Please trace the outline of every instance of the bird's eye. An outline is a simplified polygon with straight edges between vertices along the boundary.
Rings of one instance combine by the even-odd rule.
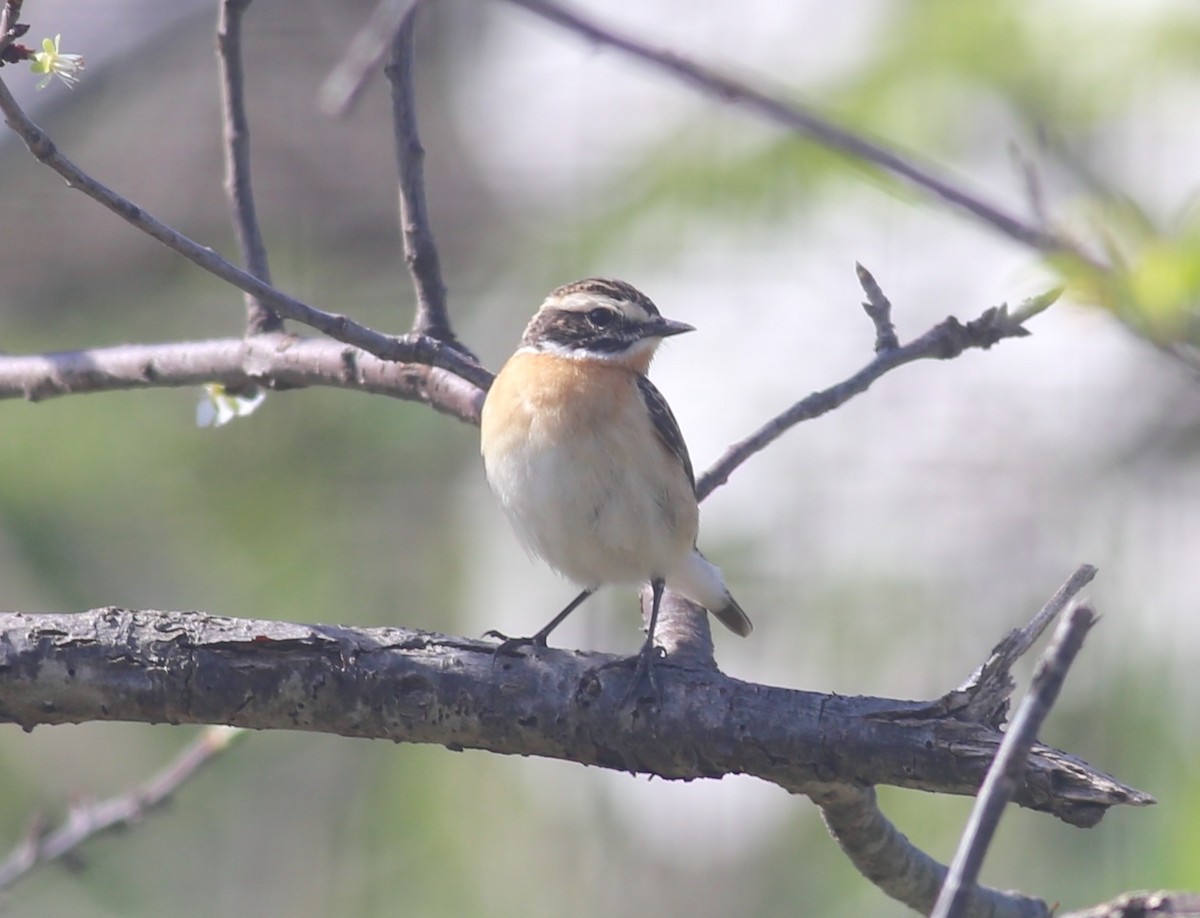
[[[587,315],[590,324],[597,328],[606,328],[614,321],[615,315],[612,310],[605,308],[596,308],[589,311]]]

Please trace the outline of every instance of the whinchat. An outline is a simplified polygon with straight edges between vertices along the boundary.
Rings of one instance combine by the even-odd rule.
[[[664,318],[650,298],[625,282],[607,279],[586,279],[558,288],[547,297],[524,331],[519,348],[496,376],[481,411],[481,447],[488,483],[523,544],[552,567],[585,589],[535,636],[510,642],[545,645],[548,634],[597,588],[606,584],[652,585],[652,609],[639,666],[647,666],[656,653],[653,635],[665,586],[709,610],[727,627],[743,637],[752,632],[751,622],[730,594],[720,572],[697,550],[698,508],[692,464],[676,420],[664,398],[645,374],[662,339],[694,330],[690,325]]]

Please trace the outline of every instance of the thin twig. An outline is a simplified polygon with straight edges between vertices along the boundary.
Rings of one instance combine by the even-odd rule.
[[[27,27],[19,27],[19,22],[22,0],[5,0],[3,7],[0,11],[0,54],[6,49],[29,28]]]
[[[900,346],[894,326],[891,320],[891,303],[869,271],[860,263],[855,262],[856,272],[867,298],[861,305],[875,326],[876,336],[874,349],[876,353],[894,350]]]
[[[245,81],[242,50],[242,17],[253,0],[221,0],[217,30],[217,45],[220,68],[220,84],[223,112],[225,187],[231,210],[235,234],[246,270],[266,283],[271,284],[267,253],[262,238],[251,185],[249,127],[245,101]],[[255,294],[244,293],[247,312],[247,334],[280,331],[283,326],[282,319]]]
[[[735,469],[798,423],[818,417],[840,406],[851,398],[864,392],[881,376],[903,365],[925,359],[950,359],[971,348],[987,349],[1002,339],[1029,335],[1020,322],[1044,309],[1059,295],[1057,290],[1026,301],[1013,315],[1003,306],[990,308],[966,325],[951,317],[905,345],[880,351],[871,362],[849,378],[831,387],[811,394],[773,418],[748,437],[733,445],[702,475],[697,484],[697,496],[702,499],[725,482]]]
[[[418,4],[410,5],[392,39],[390,60],[385,72],[391,84],[392,110],[398,174],[399,209],[406,264],[412,279],[416,297],[416,309],[411,332],[458,345],[451,327],[446,302],[446,288],[442,277],[438,253],[433,236],[425,194],[424,164],[425,152],[420,140],[417,121],[413,71],[415,54],[414,27]]]
[[[1013,239],[1044,253],[1070,256],[1100,271],[1106,267],[1065,237],[1040,228],[966,190],[960,182],[936,174],[932,166],[918,164],[913,156],[903,154],[840,126],[795,103],[774,96],[691,61],[674,52],[657,49],[577,14],[550,0],[506,0],[596,43],[616,48],[722,100],[737,104],[824,146],[875,165],[967,213]]]
[[[244,731],[236,727],[211,726],[204,729],[196,739],[182,750],[174,760],[147,781],[117,796],[101,801],[72,806],[65,821],[60,827],[44,834],[37,825],[0,865],[0,889],[8,888],[39,864],[65,858],[86,841],[105,832],[135,824],[168,799],[204,765],[226,750]]]
[[[361,350],[327,339],[274,334],[237,338],[150,344],[130,344],[86,350],[29,355],[0,355],[0,399],[23,398],[33,402],[64,395],[109,391],[193,386],[216,381],[235,391],[253,383],[274,389],[325,386],[349,389],[427,403],[434,409],[468,423],[477,424],[484,391],[455,374],[425,365],[382,360]]]
[[[133,225],[210,273],[253,295],[282,315],[318,330],[337,340],[353,345],[386,360],[423,364],[447,370],[484,389],[490,385],[492,374],[454,347],[422,335],[386,336],[343,316],[318,310],[282,292],[229,262],[214,251],[193,241],[94,179],[61,154],[46,134],[33,122],[16,102],[4,82],[0,79],[0,111],[4,112],[7,124],[20,135],[34,156],[64,178],[70,186],[81,191]]]
[[[366,23],[352,40],[345,55],[327,77],[318,91],[318,105],[324,113],[337,117],[344,117],[350,113],[371,75],[387,56],[390,44],[402,21],[421,0],[380,0]]]
[[[962,918],[973,893],[980,868],[1006,805],[1017,788],[1029,754],[1035,743],[1038,731],[1054,704],[1071,665],[1082,646],[1084,638],[1096,620],[1094,612],[1087,606],[1078,606],[1061,623],[1050,646],[1041,659],[1032,681],[1030,692],[1023,701],[982,784],[962,839],[930,918]]]

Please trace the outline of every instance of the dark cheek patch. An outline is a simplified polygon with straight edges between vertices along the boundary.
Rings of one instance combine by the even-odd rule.
[[[556,310],[539,314],[531,324],[524,337],[524,344],[535,344],[540,341],[548,342],[564,347],[590,350],[600,353],[619,353],[641,338],[635,324],[622,315],[614,314],[614,321],[602,330],[595,327],[584,313],[567,310]]]

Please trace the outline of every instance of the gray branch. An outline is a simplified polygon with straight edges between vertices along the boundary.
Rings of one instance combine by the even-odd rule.
[[[291,729],[555,758],[677,780],[747,773],[799,794],[832,783],[885,784],[941,793],[974,795],[1003,738],[994,728],[949,718],[897,717],[897,711],[921,704],[878,698],[833,696],[741,682],[710,668],[679,668],[666,658],[659,669],[663,695],[659,707],[623,705],[631,667],[597,668],[616,659],[608,655],[551,649],[532,655],[494,657],[495,644],[397,628],[364,629],[233,619],[196,612],[136,611],[107,608],[74,614],[0,613],[0,720],[24,726],[118,720],[154,723],[226,724],[257,729]],[[1093,826],[1113,805],[1146,805],[1153,799],[1059,750],[1036,744],[1023,771],[1013,800],[1077,826]]]
[[[417,122],[414,77],[415,40],[414,31],[418,3],[408,9],[393,37],[390,60],[385,71],[391,85],[393,123],[398,175],[399,210],[405,258],[416,296],[416,309],[411,331],[460,346],[451,327],[446,300],[446,292],[426,201],[424,171],[425,151],[420,139]]]
[[[0,108],[8,125],[22,138],[34,157],[63,177],[68,185],[81,191],[126,221],[215,276],[252,295],[284,317],[303,323],[335,339],[362,349],[382,359],[424,364],[445,369],[482,388],[489,386],[492,374],[455,347],[424,335],[388,336],[357,323],[345,316],[316,309],[280,291],[172,228],[93,178],[60,153],[49,137],[28,116],[12,96],[4,82],[0,79]]]
[[[1055,234],[1017,216],[965,188],[962,182],[938,173],[933,166],[841,126],[792,101],[779,98],[691,60],[675,52],[657,48],[572,11],[551,0],[507,0],[512,3],[593,43],[613,48],[722,101],[729,102],[806,137],[823,146],[875,166],[966,213],[1015,240],[1044,253],[1067,256],[1100,271],[1106,268],[1066,236]]]
[[[1096,620],[1094,612],[1086,606],[1079,606],[1062,622],[1053,642],[1041,658],[1029,693],[1023,702],[982,784],[961,842],[931,914],[932,918],[964,918],[969,915],[979,871],[1005,808],[1019,780],[1025,759],[1036,741],[1037,734],[1055,702],[1070,667],[1082,646],[1084,638]]]
[[[832,836],[859,871],[888,895],[922,914],[928,914],[947,875],[947,868],[913,845],[880,811],[874,788],[831,783],[827,788],[808,791],[808,795],[820,806],[823,819]],[[976,887],[967,915],[971,918],[1050,918],[1051,910],[1044,901],[1015,892]]]
[[[146,781],[104,801],[74,801],[63,824],[51,830],[46,828],[41,819],[34,819],[25,837],[0,864],[0,889],[8,889],[18,880],[27,876],[40,864],[71,858],[83,843],[99,835],[134,826],[163,805],[204,766],[227,749],[243,732],[230,728],[210,727],[187,746],[165,767]]]
[[[832,784],[807,794],[820,806],[827,828],[858,870],[887,894],[924,915],[931,911],[950,870],[914,846],[881,812],[873,788],[842,784]],[[998,645],[989,658],[964,685],[931,703],[914,706],[907,702],[895,711],[879,714],[909,720],[952,718],[959,721],[983,724],[999,730],[1004,720],[997,712],[1007,710],[1008,699],[1016,686],[1009,669],[1097,572],[1091,565],[1081,565],[1024,627],[1013,631]],[[976,887],[964,914],[970,918],[1048,918],[1050,911],[1043,901],[1016,893]]]
[[[250,172],[250,133],[245,101],[245,79],[242,50],[242,25],[244,14],[252,0],[221,0],[217,29],[217,44],[222,104],[226,196],[229,200],[235,233],[247,272],[267,283],[271,282],[267,254],[257,217]],[[255,295],[244,293],[247,312],[247,330],[249,334],[280,331],[283,324],[279,316]]]
[[[1027,300],[1011,314],[1006,304],[988,308],[978,317],[964,324],[952,316],[905,345],[899,345],[890,321],[890,304],[869,272],[858,264],[858,277],[869,297],[865,308],[876,328],[876,356],[854,375],[826,389],[810,394],[767,422],[749,436],[731,446],[697,481],[697,494],[702,499],[727,481],[732,472],[748,459],[765,448],[797,424],[824,415],[865,391],[884,374],[910,363],[930,359],[951,360],[971,348],[987,349],[1004,339],[1029,336],[1023,323],[1050,306],[1062,292],[1055,290]]]
[[[1063,914],[1058,918],[1200,918],[1200,894],[1195,893],[1158,891],[1130,893],[1124,894],[1107,903],[1083,910]]]
[[[328,386],[374,393],[423,403],[468,423],[477,424],[484,392],[455,374],[421,364],[391,362],[332,340],[300,338],[284,334],[256,335],[248,339],[223,339],[112,347],[24,356],[0,355],[0,398],[24,398],[32,402],[63,395],[107,391],[189,386],[215,381],[233,389],[253,383],[280,390],[307,386]]]

